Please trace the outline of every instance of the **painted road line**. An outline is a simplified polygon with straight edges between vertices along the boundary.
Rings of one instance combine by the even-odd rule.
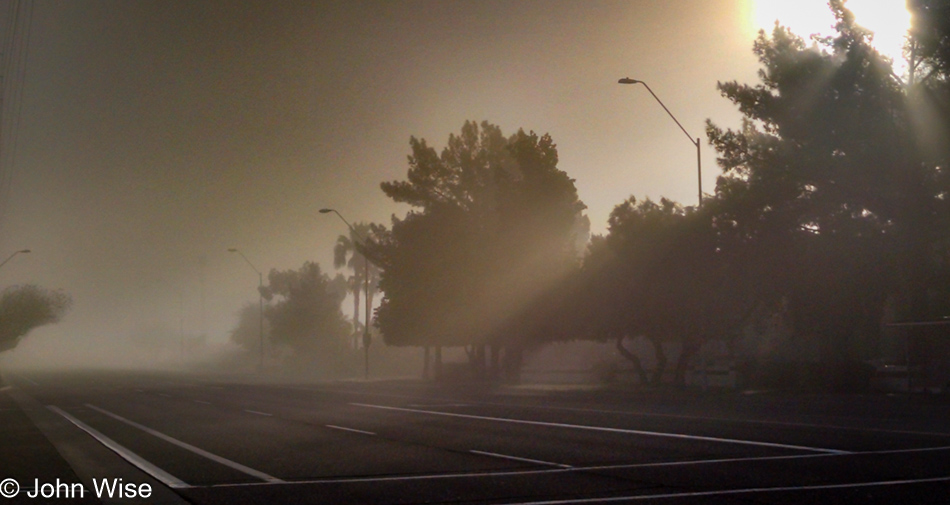
[[[55,406],[49,404],[48,409],[60,415],[124,459],[169,487],[178,489],[191,487],[190,485],[168,473],[151,463],[89,426],[82,422]]]
[[[283,482],[282,480],[212,453],[169,436],[148,427],[135,422],[103,409],[91,404],[84,404],[88,407],[117,420],[139,429],[168,442],[211,460],[252,476],[259,478],[267,482]]]
[[[207,401],[201,400],[192,400],[196,403],[208,405],[211,405],[212,403]]]
[[[435,404],[408,404],[409,407],[422,408],[439,408],[462,407],[470,407],[470,404],[462,403],[437,403]]]
[[[672,433],[655,432],[616,428],[582,425],[525,420],[433,411],[357,403],[350,403],[350,405],[368,408],[416,413],[498,422],[583,430],[657,437],[721,443],[785,449],[833,454],[852,454],[848,451],[764,442]]]
[[[846,489],[934,483],[950,482],[950,476],[932,478],[899,480],[853,483],[817,485],[788,486],[738,489],[660,494],[571,499],[511,503],[506,505],[561,505],[607,503],[655,500],[666,500],[680,498],[691,498],[777,492],[812,491]]]
[[[856,426],[847,426],[831,424],[823,424],[755,419],[743,419],[719,417],[711,417],[680,414],[667,414],[647,412],[605,409],[590,409],[534,405],[519,405],[483,402],[481,405],[511,408],[521,408],[543,410],[555,410],[573,412],[622,415],[640,417],[651,417],[731,423],[768,425],[799,428],[815,428],[848,431],[888,433],[946,437],[950,437],[950,433],[944,432],[932,432],[912,430],[901,430]]]
[[[267,417],[273,416],[273,414],[254,410],[246,409],[244,409],[244,412],[246,412],[258,415],[265,416],[269,416]]]
[[[475,450],[470,450],[471,453],[503,459],[518,461],[557,467],[562,468],[574,468],[570,465],[562,464],[532,459],[513,456],[490,452]]]
[[[720,422],[769,425],[795,427],[816,428],[851,431],[950,437],[950,432],[933,432],[913,430],[901,430],[855,426],[827,425],[811,423],[789,422],[759,419],[745,419],[699,416],[680,414],[668,414],[649,412],[611,409],[593,409],[540,405],[528,405],[479,401],[473,401],[463,406],[487,406],[523,409],[551,410],[573,412],[613,414],[629,416],[666,418]],[[345,391],[346,394],[416,400],[424,399],[451,402],[450,398],[429,398],[416,395],[394,394],[358,391]],[[339,391],[303,386],[287,388],[331,394],[343,394]],[[420,404],[408,404],[412,407],[423,406]]]
[[[375,436],[377,433],[357,429],[349,428],[333,425],[324,425],[328,428],[345,431]]]
[[[872,454],[876,455],[928,451],[950,451],[950,447],[939,447],[935,448],[905,449],[843,454],[832,454],[826,453],[752,457],[744,458],[729,458],[705,460],[692,460],[667,462],[622,464],[524,470],[485,471],[479,472],[431,474],[376,477],[344,477],[304,480],[279,483],[285,485],[360,483],[462,479],[485,478],[494,479],[505,477],[565,473],[590,472],[656,467],[692,466],[733,463],[823,458],[836,458]],[[227,483],[196,487],[254,487],[270,485],[267,483]]]
[[[708,460],[694,460],[675,462],[653,463],[640,463],[540,469],[491,471],[394,476],[376,477],[340,477],[286,482],[281,484],[325,484],[382,482],[457,479],[490,478],[562,473],[633,469],[645,467],[666,466],[686,466],[727,463],[804,459],[855,456],[863,453],[848,454],[812,453],[806,454]],[[270,485],[267,483],[229,483],[225,484],[216,484],[202,487],[237,487]]]

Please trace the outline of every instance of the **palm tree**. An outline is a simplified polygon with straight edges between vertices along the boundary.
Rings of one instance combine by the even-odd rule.
[[[362,245],[364,238],[369,239],[372,233],[371,225],[367,223],[356,223],[350,231],[349,236],[340,235],[334,248],[334,266],[339,269],[345,266],[352,270],[353,274],[347,279],[348,287],[353,296],[354,309],[353,313],[354,335],[358,336],[361,328],[360,319],[360,311],[361,291],[364,286],[364,275],[367,270],[366,259],[358,250]],[[378,267],[370,261],[368,266],[369,276],[369,284],[367,294],[368,306],[372,307],[373,297],[377,290],[380,275]]]

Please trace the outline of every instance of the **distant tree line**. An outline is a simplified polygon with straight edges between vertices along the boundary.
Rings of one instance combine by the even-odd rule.
[[[373,264],[382,298],[374,320],[387,345],[425,348],[427,375],[437,375],[442,347],[465,347],[475,375],[516,380],[526,351],[551,341],[579,340],[613,341],[644,384],[660,382],[668,365],[663,345],[675,341],[680,349],[672,377],[682,383],[689,361],[709,339],[733,340],[745,327],[767,318],[780,317],[796,336],[817,339],[823,363],[840,363],[872,356],[880,344],[882,320],[888,310],[896,320],[928,321],[950,314],[950,3],[946,0],[911,0],[913,26],[907,42],[908,76],[896,76],[893,64],[873,48],[870,34],[858,25],[841,0],[829,2],[837,22],[834,36],[806,41],[778,25],[769,33],[761,31],[752,48],[761,63],[760,83],[719,82],[718,89],[745,117],[739,129],[725,129],[708,120],[706,133],[722,170],[713,193],[695,208],[672,201],[630,198],[613,208],[606,235],[593,237],[573,180],[558,165],[557,148],[551,136],[522,131],[507,136],[491,123],[466,122],[440,152],[412,136],[406,179],[382,183],[385,196],[412,209],[386,227],[372,223],[360,229],[369,239],[364,252],[354,246],[354,237],[342,236],[337,246],[337,267],[348,264],[355,274],[337,288],[314,264],[293,275],[330,294],[324,304],[312,296],[310,305],[331,316],[312,316],[305,330],[270,326],[290,342],[302,342],[316,333],[347,336],[338,307],[346,290],[358,296],[363,252]],[[654,348],[658,366],[650,377],[625,340],[643,336]],[[293,312],[291,301],[303,295],[273,273],[267,296],[283,296],[284,310],[303,320],[303,312]]]

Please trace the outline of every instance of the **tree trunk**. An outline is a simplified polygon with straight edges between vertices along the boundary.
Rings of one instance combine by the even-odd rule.
[[[644,369],[643,369],[641,361],[637,355],[631,352],[623,346],[623,341],[625,337],[623,336],[617,338],[616,345],[617,349],[624,358],[631,362],[641,384],[649,384],[649,379]]]

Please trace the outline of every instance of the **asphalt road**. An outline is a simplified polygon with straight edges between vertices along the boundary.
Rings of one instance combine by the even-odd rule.
[[[950,503],[950,403],[926,397],[671,392],[667,391],[570,390],[540,387],[491,388],[468,385],[441,387],[408,381],[277,384],[255,378],[144,373],[19,373],[8,374],[0,435],[18,442],[0,450],[0,479],[15,478],[21,494],[3,503],[309,503],[332,504],[441,503],[569,504],[578,503]],[[123,497],[94,490],[104,479],[127,492]],[[128,498],[147,490],[148,499]]]

